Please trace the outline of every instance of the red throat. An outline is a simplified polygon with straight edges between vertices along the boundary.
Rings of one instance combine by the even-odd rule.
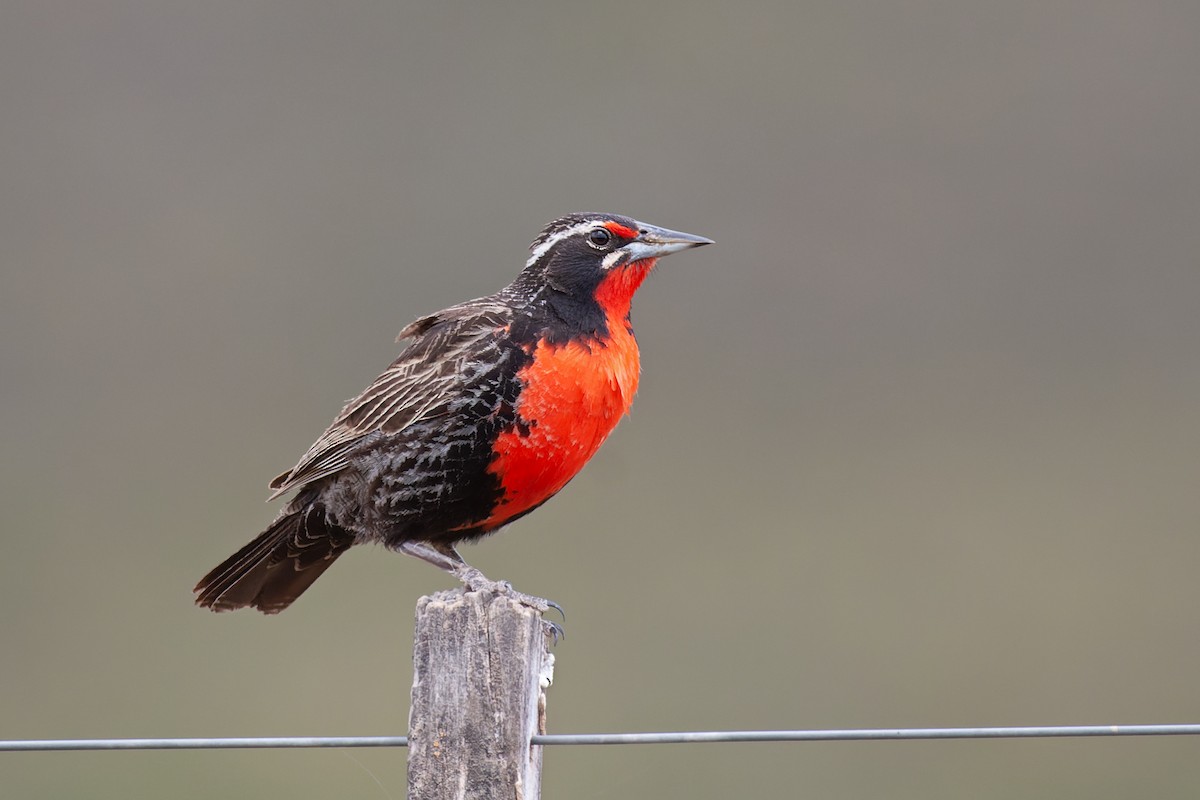
[[[595,298],[609,320],[625,321],[629,315],[633,296],[654,267],[657,260],[652,258],[638,261],[611,270],[601,281],[595,291]]]

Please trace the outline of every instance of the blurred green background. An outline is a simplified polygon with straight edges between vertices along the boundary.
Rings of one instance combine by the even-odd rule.
[[[368,547],[351,552],[284,615],[211,614],[192,607],[191,585],[270,521],[266,481],[294,463],[339,408],[394,357],[393,334],[418,315],[498,289],[517,273],[540,226],[568,210],[609,210],[715,238],[718,245],[665,260],[634,304],[645,374],[636,408],[584,474],[545,509],[465,553],[484,572],[561,602],[570,614],[549,704],[551,732],[718,729],[1200,722],[1200,535],[1200,5],[1185,2],[629,3],[15,2],[0,7],[0,526],[0,738],[402,734],[406,730],[414,601],[451,583],[428,565]],[[553,748],[544,759],[548,797],[1195,798],[1200,792],[1196,738],[1159,739]],[[405,752],[376,751],[0,754],[4,797],[404,797]]]

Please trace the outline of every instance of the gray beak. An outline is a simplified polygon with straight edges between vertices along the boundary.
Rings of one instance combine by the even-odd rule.
[[[643,223],[638,223],[639,236],[621,249],[630,254],[628,261],[637,261],[645,259],[661,257],[684,250],[714,243],[713,240],[700,236],[671,230]]]

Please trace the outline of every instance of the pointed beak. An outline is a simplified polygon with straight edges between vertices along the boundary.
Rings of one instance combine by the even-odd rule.
[[[629,262],[661,257],[677,252],[714,243],[713,240],[700,236],[671,230],[643,223],[638,223],[639,236],[621,249],[629,253]]]

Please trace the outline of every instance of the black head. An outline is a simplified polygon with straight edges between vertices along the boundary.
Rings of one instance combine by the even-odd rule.
[[[535,277],[556,291],[579,297],[591,297],[599,284],[609,275],[637,263],[651,263],[658,258],[683,250],[712,243],[710,239],[646,224],[625,216],[597,213],[576,213],[564,216],[548,224],[530,246],[531,254],[526,266],[525,275]]]

